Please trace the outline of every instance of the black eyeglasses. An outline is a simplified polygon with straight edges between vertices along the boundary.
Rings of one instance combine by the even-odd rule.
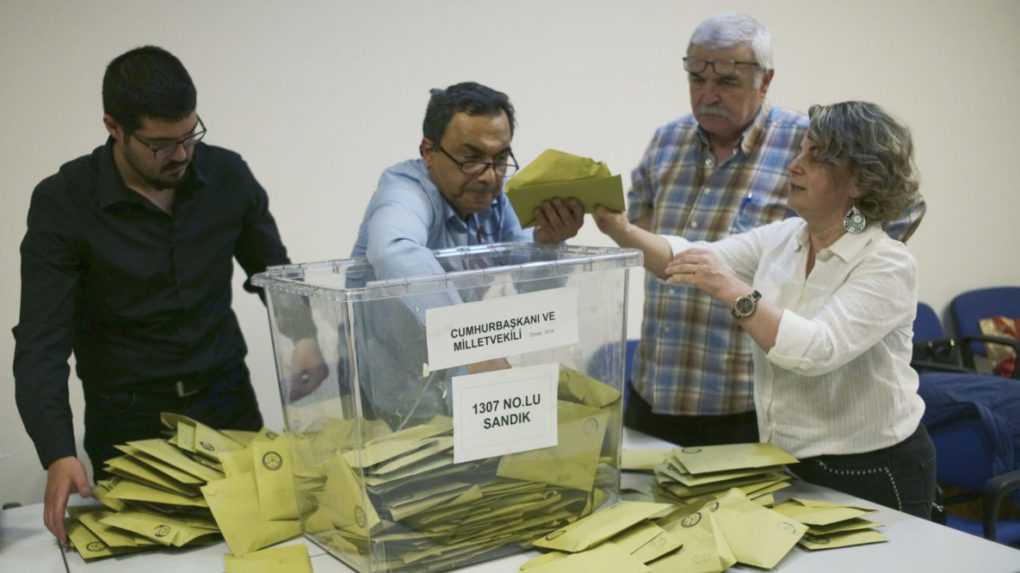
[[[151,141],[132,133],[132,136],[148,148],[153,154],[154,159],[161,162],[166,161],[172,157],[176,152],[178,146],[182,146],[189,152],[206,135],[207,131],[205,126],[200,117],[196,115],[197,121],[196,125],[191,134],[180,140],[172,141]]]
[[[717,75],[725,75],[734,73],[738,66],[741,65],[760,67],[758,63],[753,61],[725,60],[707,60],[695,58],[683,57],[683,64],[684,70],[690,73],[701,74],[710,66]]]
[[[457,159],[439,145],[437,143],[436,148],[458,166],[458,167],[464,174],[476,177],[482,175],[486,169],[491,167],[497,176],[504,176],[515,172],[520,168],[511,150],[507,149],[505,157],[486,161],[473,160],[461,161]]]

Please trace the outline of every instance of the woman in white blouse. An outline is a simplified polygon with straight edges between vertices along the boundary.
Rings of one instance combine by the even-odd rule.
[[[918,188],[909,131],[872,103],[847,102],[810,109],[810,127],[799,154],[790,165],[788,205],[800,215],[712,243],[691,243],[680,237],[654,235],[628,222],[624,214],[598,208],[595,217],[600,229],[622,246],[643,249],[646,268],[673,283],[692,285],[731,307],[733,316],[754,341],[755,402],[761,440],[778,444],[803,461],[791,469],[803,478],[915,515],[929,518],[935,490],[934,448],[920,420],[925,406],[917,393],[918,376],[910,366],[913,320],[917,305],[916,262],[904,245],[883,233],[881,223],[895,218],[915,200]]]

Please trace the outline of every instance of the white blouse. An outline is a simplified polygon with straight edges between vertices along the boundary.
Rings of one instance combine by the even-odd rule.
[[[692,247],[709,248],[740,277],[762,293],[762,299],[783,310],[774,347],[768,353],[753,343],[755,402],[761,441],[775,443],[800,458],[868,452],[900,443],[916,430],[925,407],[917,392],[919,378],[910,365],[912,350],[912,326],[917,306],[916,261],[903,244],[888,237],[878,225],[870,225],[862,234],[845,234],[832,245],[818,252],[811,275],[804,277],[809,249],[806,223],[801,218],[790,218],[712,243],[693,243],[679,237],[665,236],[675,254]]]

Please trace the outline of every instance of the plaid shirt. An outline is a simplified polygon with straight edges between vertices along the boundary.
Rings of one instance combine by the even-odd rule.
[[[657,129],[639,165],[632,173],[628,215],[633,222],[651,214],[651,231],[659,234],[678,235],[692,241],[713,241],[794,215],[786,204],[787,166],[797,154],[808,125],[807,116],[765,104],[753,122],[746,128],[734,154],[717,166],[706,134],[690,114]],[[690,286],[671,285],[647,272],[641,340],[637,353],[633,383],[635,390],[651,405],[654,413],[670,415],[727,415],[754,411],[750,342],[731,317],[729,307]],[[895,238],[908,237],[925,213],[922,200],[902,219],[886,225],[887,232]]]

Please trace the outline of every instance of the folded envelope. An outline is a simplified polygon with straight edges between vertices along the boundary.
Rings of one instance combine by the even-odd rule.
[[[814,500],[809,500],[801,498],[793,498],[783,503],[775,506],[774,510],[802,523],[811,526],[826,526],[861,517],[874,511],[866,508],[847,506]]]
[[[116,449],[126,454],[135,462],[144,465],[177,482],[186,485],[203,485],[207,480],[195,476],[179,469],[139,450],[127,444],[115,445]]]
[[[100,521],[104,525],[114,527],[140,535],[159,544],[167,546],[182,547],[200,538],[218,533],[213,524],[212,528],[198,526],[194,518],[186,519],[165,515],[158,515],[132,510],[128,510],[104,516]]]
[[[567,526],[552,532],[532,543],[536,546],[574,553],[583,551],[608,539],[634,525],[672,508],[671,504],[621,501],[613,506],[583,518]]]
[[[643,563],[619,548],[610,544],[604,544],[594,549],[580,553],[573,554],[560,559],[551,559],[543,563],[534,565],[527,570],[530,573],[646,573],[650,571]]]
[[[596,205],[602,205],[613,211],[623,211],[625,207],[622,182],[619,175],[613,176],[604,163],[549,148],[506,182],[506,193],[522,226],[526,228],[534,224],[534,212],[542,202],[555,198],[574,198],[580,201],[587,212],[592,212]]]
[[[651,471],[657,466],[663,463],[672,453],[672,449],[654,448],[640,449],[631,448],[622,450],[621,459],[621,469],[626,470],[638,470]]]
[[[144,537],[121,530],[102,523],[100,520],[108,516],[113,512],[102,510],[95,510],[78,514],[75,518],[103,543],[111,549],[118,549],[143,548],[157,545],[156,543]]]
[[[312,573],[313,571],[307,547],[303,545],[290,545],[266,549],[251,553],[241,557],[230,555],[225,555],[225,573]]]
[[[854,531],[872,529],[883,526],[880,523],[861,518],[857,518],[826,526],[809,526],[807,535],[814,537],[819,537]]]
[[[75,522],[68,527],[68,539],[84,560],[89,561],[95,559],[114,556],[133,551],[133,549],[127,548],[113,548],[108,546],[81,523]]]
[[[711,512],[704,510],[691,513],[676,512],[670,517],[677,517],[671,520],[664,519],[660,522],[664,528],[679,539],[682,545],[679,549],[649,564],[653,573],[720,573],[736,563],[736,559],[724,535]]]
[[[148,466],[137,461],[132,457],[125,455],[108,459],[105,464],[106,472],[122,477],[132,479],[153,487],[189,497],[196,497],[201,496],[196,485],[183,484]]]
[[[806,536],[800,540],[799,545],[809,550],[822,550],[884,542],[888,540],[882,533],[872,530],[864,530],[860,531],[854,531],[827,536],[817,537],[812,537]]]
[[[773,568],[787,555],[804,535],[807,529],[803,524],[776,512],[762,507],[749,500],[738,490],[730,490],[729,494],[721,500],[713,516],[738,562],[765,569]]]
[[[258,505],[258,492],[254,474],[242,474],[237,476],[211,482],[202,487],[202,492],[232,553],[237,556],[242,556],[287,539],[300,535],[302,527],[297,520],[287,521],[274,521],[263,518]]]
[[[587,491],[593,487],[600,454],[610,415],[594,409],[560,400],[558,404],[558,445],[540,449],[502,456],[496,473],[501,477],[540,482]]]
[[[323,491],[319,496],[319,508],[327,513],[336,527],[342,527],[357,535],[365,536],[381,522],[373,505],[364,492],[360,480],[352,468],[348,465],[344,456],[338,453],[328,463],[326,467],[327,478]]]
[[[558,399],[572,401],[596,408],[601,408],[617,401],[621,395],[618,390],[605,383],[590,377],[579,371],[565,366],[560,365],[558,384]]]
[[[673,459],[680,463],[691,474],[698,475],[706,473],[772,466],[799,462],[796,458],[777,446],[767,443],[744,443],[708,446],[683,447],[674,451]]]
[[[276,521],[285,520],[296,520],[299,516],[295,487],[291,449],[291,440],[289,436],[284,435],[272,440],[254,439],[249,447],[253,462],[255,479],[257,488],[259,513],[266,520]]]
[[[110,490],[107,495],[112,498],[124,501],[136,501],[176,506],[205,508],[209,506],[201,496],[197,497],[186,496],[153,488],[128,479],[118,481]]]
[[[96,482],[92,490],[93,496],[104,506],[114,511],[122,511],[127,507],[124,501],[112,497],[108,494],[119,480],[119,478],[112,478]]]
[[[208,481],[218,480],[224,478],[223,473],[194,460],[164,440],[158,439],[143,440],[128,442],[127,445],[138,450],[144,454],[193,476]]]

